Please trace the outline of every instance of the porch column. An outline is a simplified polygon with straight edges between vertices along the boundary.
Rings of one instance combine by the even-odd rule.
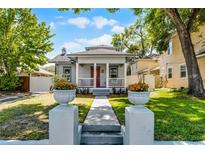
[[[124,88],[128,87],[127,86],[127,63],[124,63]]]
[[[106,63],[106,88],[109,88],[109,63]]]
[[[94,88],[96,88],[96,67],[97,69],[96,63],[94,63]]]
[[[76,84],[78,87],[78,78],[79,72],[78,74],[79,68],[79,63],[76,63]]]

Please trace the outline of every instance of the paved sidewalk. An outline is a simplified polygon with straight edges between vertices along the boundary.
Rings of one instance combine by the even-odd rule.
[[[0,140],[0,145],[48,145],[49,144],[49,140],[47,139],[43,140]]]
[[[23,96],[6,96],[8,97],[0,98],[0,104],[7,103],[11,101],[17,100],[23,98]]]
[[[89,112],[84,123],[84,124],[89,125],[120,125],[115,114],[107,97],[105,96],[96,96],[91,107]]]
[[[47,139],[43,140],[28,140],[24,141],[18,140],[0,140],[0,145],[49,145],[49,140]],[[189,141],[154,141],[154,144],[152,145],[205,145],[205,141],[199,141],[195,142]]]

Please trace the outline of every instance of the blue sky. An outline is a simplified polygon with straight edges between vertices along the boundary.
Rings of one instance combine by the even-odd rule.
[[[119,12],[112,14],[108,12],[104,9],[93,9],[89,12],[79,14],[75,14],[71,11],[67,11],[63,12],[56,9],[32,9],[37,16],[40,22],[42,21],[46,22],[46,24],[51,26],[51,32],[56,35],[51,39],[54,43],[54,51],[53,51],[47,55],[50,59],[61,52],[62,47],[66,47],[67,51],[71,53],[84,50],[84,47],[89,46],[101,44],[110,44],[112,34],[122,32],[125,27],[131,24],[135,21],[136,17],[131,10],[127,9],[121,9]]]

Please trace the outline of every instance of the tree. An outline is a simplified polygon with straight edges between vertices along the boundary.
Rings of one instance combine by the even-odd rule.
[[[125,28],[124,32],[119,34],[114,34],[112,37],[112,45],[117,47],[121,49],[122,50],[127,50],[127,52],[135,54],[140,58],[142,58],[146,56],[147,54],[152,55],[152,53],[154,49],[154,47],[148,34],[145,26],[144,25],[144,21],[142,17],[139,17],[135,23],[127,28]]]
[[[54,36],[50,34],[50,28],[45,26],[47,25],[43,22],[39,23],[37,18],[31,11],[31,9],[0,9],[0,52],[0,67],[1,77],[4,76],[11,77],[15,76],[17,69],[18,68],[22,70],[29,71],[37,69],[39,64],[40,65],[47,63],[46,53],[47,53],[53,50],[52,47],[53,43],[49,39]]]
[[[173,32],[177,32],[180,42],[187,67],[188,75],[188,86],[189,90],[188,93],[198,97],[204,97],[205,95],[203,84],[203,79],[202,81],[201,75],[198,64],[191,38],[191,32],[197,31],[199,26],[204,23],[205,19],[204,15],[205,11],[204,9],[176,9],[172,8],[174,9],[145,9],[140,12],[138,10],[136,14],[143,13],[145,17],[146,23],[150,26],[150,30],[149,31],[153,38],[155,43],[157,46],[158,51],[162,51],[167,49],[168,45],[168,42]]]

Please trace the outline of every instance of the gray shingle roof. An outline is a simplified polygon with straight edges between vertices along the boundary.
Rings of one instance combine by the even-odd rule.
[[[48,61],[51,63],[62,62],[71,62],[72,57],[84,56],[88,55],[86,56],[100,56],[107,55],[105,56],[114,55],[118,55],[126,57],[127,56],[133,56],[132,54],[119,51],[118,50],[116,47],[114,47],[106,45],[96,45],[98,46],[87,47],[86,46],[85,51],[80,52],[72,53],[65,55],[58,55],[52,59]]]
[[[87,50],[80,52],[79,52],[68,54],[68,56],[79,56],[83,55],[81,56],[90,55],[120,55],[127,56],[131,55],[131,54],[119,51],[118,50],[116,47],[114,47],[106,45],[99,45],[97,46],[88,47],[84,48]]]
[[[101,49],[108,49],[117,51],[118,49],[119,48],[108,45],[95,45],[97,46],[85,47],[86,50],[90,50]]]
[[[63,55],[57,55],[57,56],[50,60],[49,61],[50,63],[61,62],[71,62],[71,59],[67,57],[69,56]]]
[[[77,55],[75,56],[84,55],[130,55],[130,54],[118,51],[106,49],[96,49],[94,50],[89,50],[75,53],[69,54],[67,55],[70,56],[68,55],[72,56]]]

